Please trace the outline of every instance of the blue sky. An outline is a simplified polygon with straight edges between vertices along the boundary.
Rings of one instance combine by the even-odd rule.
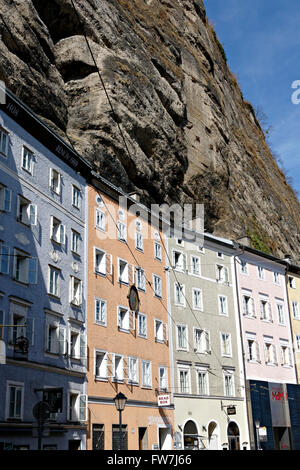
[[[267,124],[272,127],[269,137],[269,143],[274,152],[280,155],[286,173],[292,180],[293,188],[300,193],[300,104],[293,104],[291,98],[295,90],[291,88],[293,82],[300,79],[300,0],[204,0],[207,16],[213,25],[219,39],[224,47],[230,68],[237,77],[245,99],[251,102],[254,108],[260,107],[267,117]]]

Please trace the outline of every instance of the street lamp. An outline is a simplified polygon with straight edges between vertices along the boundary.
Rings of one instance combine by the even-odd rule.
[[[122,392],[118,393],[114,399],[115,405],[118,412],[119,410],[119,428],[120,450],[122,450],[122,416],[121,414],[125,407],[126,402],[127,400],[127,398]]]
[[[259,429],[260,425],[260,422],[257,418],[255,421],[256,432],[257,444],[257,450],[261,450],[260,443]]]

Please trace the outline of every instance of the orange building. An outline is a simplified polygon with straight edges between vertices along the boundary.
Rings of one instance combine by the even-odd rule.
[[[115,407],[114,398],[121,391],[127,398],[125,409],[122,413],[122,449],[134,450],[173,449],[173,423],[174,407],[171,396],[170,351],[168,341],[169,326],[168,321],[166,275],[164,267],[165,256],[158,228],[150,226],[149,213],[132,197],[127,197],[118,189],[99,175],[95,175],[89,190],[89,222],[88,305],[88,371],[87,375],[88,417],[87,449],[100,450],[118,450],[120,433],[119,428],[119,413]],[[162,395],[169,395],[170,403],[164,406],[158,406],[158,397]],[[133,305],[138,299],[139,307]]]

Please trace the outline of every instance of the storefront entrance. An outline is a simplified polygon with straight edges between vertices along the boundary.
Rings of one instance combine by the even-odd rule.
[[[197,428],[194,422],[190,420],[185,424],[184,429],[184,449],[189,450],[198,450],[199,448],[199,444],[198,433]]]
[[[289,427],[274,427],[273,429],[275,448],[277,450],[291,450],[291,446],[290,429]]]
[[[232,422],[231,421],[228,425],[227,434],[228,438],[228,442],[229,450],[240,450],[240,436],[239,429],[236,423]]]

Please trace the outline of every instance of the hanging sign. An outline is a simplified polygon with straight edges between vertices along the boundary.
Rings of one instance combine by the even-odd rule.
[[[170,404],[170,396],[168,395],[159,395],[158,398],[158,406],[169,406]]]

